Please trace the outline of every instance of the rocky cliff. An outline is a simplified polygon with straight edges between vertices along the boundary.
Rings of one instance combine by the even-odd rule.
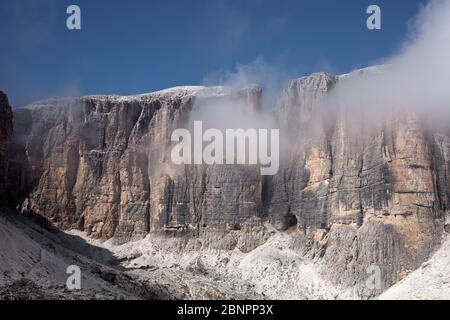
[[[428,122],[412,110],[400,110],[377,117],[365,117],[365,106],[349,110],[337,100],[334,105],[316,103],[320,97],[332,89],[342,78],[323,74],[316,74],[293,82],[283,95],[278,110],[281,128],[285,128],[292,141],[296,141],[295,146],[288,156],[283,169],[271,182],[271,199],[268,205],[269,215],[294,216],[299,230],[297,248],[311,257],[318,257],[328,265],[325,272],[339,283],[347,287],[356,285],[360,294],[371,295],[374,290],[367,288],[365,281],[373,267],[380,268],[382,281],[379,291],[386,288],[420,265],[429,255],[440,241],[443,228],[444,214],[448,210],[449,198],[449,136],[436,131]],[[317,112],[314,108],[326,108]]]
[[[265,242],[270,233],[263,224],[269,223],[280,230],[292,232],[297,239],[295,249],[306,255],[324,262],[324,272],[339,286],[357,286],[360,294],[371,295],[365,285],[368,268],[375,265],[380,268],[383,282],[378,292],[395,282],[426,260],[438,244],[444,227],[444,213],[449,209],[450,183],[449,165],[450,141],[448,132],[439,132],[415,112],[391,114],[376,120],[365,117],[363,111],[350,113],[338,103],[324,110],[318,103],[342,78],[325,74],[315,74],[293,81],[280,97],[275,113],[281,132],[282,165],[278,174],[272,177],[261,177],[258,166],[220,165],[174,166],[170,160],[170,135],[175,128],[185,127],[195,109],[212,101],[233,101],[241,105],[247,116],[260,114],[261,89],[256,88],[230,93],[223,88],[185,87],[132,97],[104,96],[48,100],[17,110],[14,118],[15,130],[10,173],[16,177],[11,187],[23,210],[39,214],[61,228],[79,228],[98,238],[113,238],[117,244],[139,239],[151,232],[184,239],[186,247],[251,250]]]
[[[73,100],[50,100],[16,111],[17,133],[14,138],[13,166],[17,168],[19,163],[24,164],[19,175],[23,184],[15,189],[32,191],[24,199],[23,209],[42,215],[61,228],[79,227],[95,237],[106,238],[114,237],[116,242],[122,243],[144,237],[149,231],[191,235],[197,235],[203,230],[221,231],[224,237],[229,237],[229,231],[241,229],[240,223],[260,216],[261,191],[259,171],[247,168],[194,166],[176,167],[170,163],[170,136],[173,130],[184,125],[196,101],[207,99],[219,100],[225,97],[244,101],[250,112],[256,111],[258,98],[252,91],[228,95],[221,92],[221,88],[188,87],[164,91],[152,94],[125,98],[110,96],[89,97]],[[235,247],[234,239],[229,239],[227,247]],[[254,246],[254,240],[247,239],[249,243],[242,246]]]
[[[6,184],[7,180],[8,164],[8,151],[13,129],[12,118],[12,113],[11,108],[9,105],[7,97],[4,93],[0,91],[0,209],[4,208],[6,204],[7,200],[7,188]]]

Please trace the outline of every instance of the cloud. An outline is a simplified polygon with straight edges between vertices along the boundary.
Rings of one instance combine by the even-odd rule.
[[[394,114],[401,117],[414,111],[429,118],[435,126],[441,126],[447,131],[450,117],[450,0],[434,0],[423,7],[411,23],[410,32],[398,51],[391,56],[380,60],[382,65],[340,76],[336,86],[323,98],[318,100],[313,109],[321,119],[328,119],[324,115],[335,117],[337,109],[341,108],[341,113],[351,121],[363,121],[358,123],[365,129],[372,123],[381,124],[385,117]],[[274,108],[282,90],[293,76],[279,67],[268,65],[261,57],[246,65],[238,65],[234,70],[218,72],[206,77],[204,81],[205,85],[221,85],[237,90],[247,87],[252,84],[261,84],[264,94],[262,114],[245,115],[241,111],[244,107],[234,100],[225,100],[197,105],[190,120],[207,120],[208,126],[221,129],[228,128],[273,128],[277,126],[276,121],[270,111]],[[289,145],[289,137],[283,136],[283,141]]]
[[[348,114],[357,113],[364,113],[368,119],[395,111],[405,111],[415,110],[434,119],[449,122],[450,116],[450,0],[435,0],[429,2],[421,8],[419,13],[410,23],[410,32],[398,52],[389,57],[379,60],[383,66],[363,72],[354,73],[348,76],[342,77],[330,94],[323,100],[318,102],[326,112],[330,108],[340,107],[348,109]],[[204,83],[208,85],[224,85],[231,88],[238,89],[248,86],[253,83],[262,85],[263,91],[263,110],[269,110],[274,107],[281,91],[293,77],[292,73],[286,72],[281,67],[268,65],[261,57],[246,65],[238,65],[233,71],[222,71],[205,77]]]
[[[268,110],[273,108],[281,92],[293,77],[292,72],[287,71],[281,66],[276,66],[266,63],[263,58],[259,57],[247,64],[239,64],[232,70],[223,70],[207,75],[203,80],[203,84],[208,86],[217,85],[225,86],[235,90],[243,89],[252,85],[259,85],[263,91],[262,110]]]
[[[448,123],[450,119],[450,21],[450,0],[435,0],[422,7],[419,14],[412,20],[410,33],[398,52],[392,56],[381,60],[384,65],[379,71],[366,72],[362,75],[349,76],[340,81],[332,93],[327,99],[329,103],[339,102],[342,108],[346,108],[352,111],[364,111],[368,117],[383,115],[388,112],[401,111],[407,112],[413,110],[432,118],[436,121],[444,119]]]

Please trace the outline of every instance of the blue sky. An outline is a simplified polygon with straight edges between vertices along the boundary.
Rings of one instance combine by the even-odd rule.
[[[0,42],[0,89],[7,93],[13,106],[20,106],[35,100],[58,95],[115,94],[124,95],[147,92],[174,86],[203,84],[205,78],[220,71],[233,70],[239,65],[249,64],[258,59],[295,77],[318,71],[341,73],[372,64],[394,53],[408,34],[408,21],[417,14],[423,1],[415,0],[307,0],[132,0],[124,1],[90,0],[0,0]],[[382,10],[382,31],[369,31],[366,27],[366,8],[371,4],[378,4]],[[66,27],[66,7],[71,4],[80,5],[82,14],[82,31],[69,31]]]

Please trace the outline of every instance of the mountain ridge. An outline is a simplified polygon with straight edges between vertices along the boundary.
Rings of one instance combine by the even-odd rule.
[[[279,174],[262,179],[256,166],[193,166],[177,167],[170,163],[170,133],[176,128],[186,126],[195,110],[214,101],[229,105],[230,101],[242,107],[242,116],[258,116],[261,112],[261,88],[255,87],[235,92],[214,87],[212,96],[200,94],[206,89],[202,87],[170,89],[160,92],[129,97],[92,96],[69,101],[65,108],[60,109],[56,99],[48,101],[48,108],[22,108],[14,110],[14,133],[10,151],[10,188],[19,211],[40,215],[61,229],[80,229],[96,239],[112,239],[118,245],[142,239],[149,235],[179,239],[186,250],[239,250],[249,252],[264,244],[271,236],[267,223],[280,232],[293,232],[293,250],[324,265],[324,274],[334,284],[344,288],[355,287],[358,295],[372,298],[422,264],[439,247],[444,229],[444,217],[449,208],[449,137],[431,127],[416,113],[387,115],[375,122],[363,116],[364,109],[348,115],[338,104],[331,112],[317,112],[318,101],[327,96],[342,77],[318,73],[293,80],[282,93],[273,111],[283,138],[282,159]],[[367,270],[375,264],[382,271],[382,285],[375,290],[366,287]]]

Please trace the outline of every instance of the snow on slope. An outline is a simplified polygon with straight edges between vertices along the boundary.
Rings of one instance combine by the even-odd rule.
[[[85,239],[96,245],[101,245],[113,252],[121,259],[128,273],[143,279],[153,286],[159,287],[163,286],[169,289],[176,298],[183,299],[276,299],[284,300],[305,299],[330,299],[349,298],[348,294],[338,290],[318,273],[321,266],[308,259],[304,258],[290,248],[292,239],[290,235],[279,232],[275,232],[271,238],[263,245],[248,253],[244,253],[236,249],[232,251],[214,250],[191,250],[183,247],[177,239],[171,239],[150,235],[142,240],[125,244],[121,246],[113,246],[109,240],[101,244],[97,241]],[[70,232],[85,238],[84,234],[78,231]]]
[[[133,95],[123,96],[111,94],[111,95],[104,94],[83,96],[79,97],[54,97],[34,102],[24,107],[26,109],[38,109],[58,106],[59,107],[67,107],[87,99],[93,99],[101,101],[107,101],[105,100],[126,102],[151,100],[156,99],[170,99],[181,98],[191,96],[195,96],[199,97],[206,96],[220,96],[229,93],[230,89],[220,86],[207,87],[201,86],[179,86],[158,91]]]
[[[90,240],[110,250],[123,261],[128,273],[146,280],[150,285],[170,287],[171,294],[180,299],[209,299],[213,298],[227,299],[231,298],[296,300],[301,299],[358,299],[349,288],[347,292],[335,287],[321,275],[320,264],[303,257],[291,249],[291,238],[288,234],[276,232],[266,243],[246,254],[236,249],[232,251],[207,250],[201,251],[185,249],[175,239],[159,238],[151,235],[142,240],[125,244],[121,246],[113,246],[109,240],[102,244],[95,240]],[[429,261],[425,263],[417,270],[379,296],[378,299],[450,299],[450,235],[446,235],[440,248]],[[86,237],[81,232],[72,231],[81,236]]]
[[[442,245],[429,261],[423,263],[421,267],[393,286],[380,295],[377,299],[386,300],[446,300],[450,299],[450,237],[448,234],[444,239]]]
[[[11,215],[0,215],[0,299],[129,299],[145,297],[158,297],[158,293],[146,290],[140,283],[124,275],[119,268],[114,267],[114,258],[107,250],[87,244],[83,239],[49,228],[38,225],[21,216]],[[66,272],[69,265],[76,265],[80,267],[82,278],[81,283],[82,291],[70,291],[65,287],[68,276]]]
[[[91,95],[76,97],[54,97],[34,102],[24,107],[27,109],[34,109],[57,106],[59,107],[68,106],[84,99],[94,99],[102,101],[106,100],[123,101],[123,102],[170,98],[191,96],[204,97],[220,96],[228,94],[237,90],[230,87],[222,86],[198,86],[193,85],[189,86],[178,86],[157,91],[126,96],[122,96],[115,94],[105,94]],[[355,76],[372,73],[380,73],[387,69],[389,65],[384,64],[382,65],[376,65],[354,70],[348,73],[337,75],[338,78],[342,80]],[[242,89],[247,89],[259,85],[251,84],[247,88],[243,87]]]
[[[159,298],[194,299],[355,299],[350,291],[344,292],[331,284],[320,274],[320,264],[303,257],[291,249],[291,235],[274,231],[272,237],[263,245],[248,253],[244,253],[236,249],[232,251],[189,249],[182,240],[149,235],[145,239],[115,247],[111,241],[102,242],[88,237],[80,231],[61,232],[49,230],[28,222],[22,217],[0,217],[0,298],[17,297],[17,287],[28,286],[25,298],[32,296],[39,298],[74,299]],[[446,235],[441,247],[428,262],[382,294],[378,299],[450,299],[450,235]],[[78,292],[68,292],[65,287],[67,266],[73,264],[80,266],[83,275],[82,290]],[[36,297],[36,291],[46,293]],[[20,283],[24,279],[32,284]],[[119,258],[121,266],[116,265]]]

